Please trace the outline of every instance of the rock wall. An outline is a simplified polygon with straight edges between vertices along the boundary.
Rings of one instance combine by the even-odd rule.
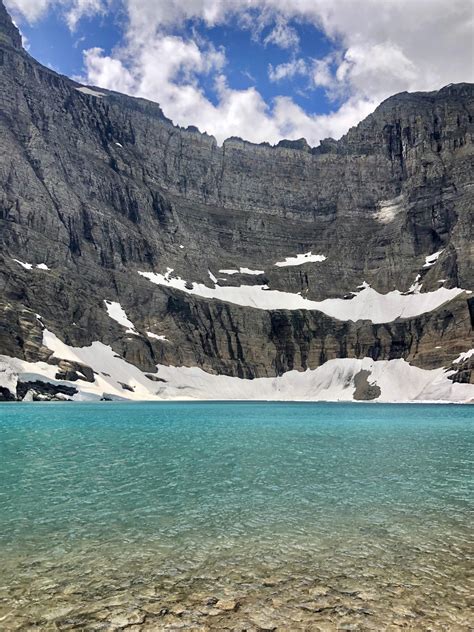
[[[449,367],[459,354],[472,347],[472,300],[467,292],[434,311],[380,325],[368,321],[344,322],[315,311],[265,311],[198,297],[150,284],[138,271],[170,272],[192,283],[231,285],[255,284],[316,300],[349,297],[365,282],[379,292],[435,292],[439,287],[473,289],[473,145],[474,85],[452,85],[433,93],[398,94],[388,100],[338,142],[327,138],[313,149],[304,141],[281,141],[278,146],[254,145],[233,137],[219,147],[214,138],[193,128],[176,128],[156,104],[95,88],[88,89],[40,65],[21,48],[21,38],[0,1],[0,354],[32,361],[48,360],[36,314],[44,325],[72,346],[83,346],[99,339],[142,370],[153,371],[156,364],[198,366],[209,372],[248,378],[282,375],[285,371],[313,369],[334,358],[404,359],[421,368]],[[119,302],[140,334],[131,336],[106,313],[104,300]],[[326,260],[288,267],[274,265],[288,257],[310,252],[324,256]],[[219,269],[260,269],[261,274],[220,274]],[[434,253],[441,253],[432,264],[425,259]],[[459,380],[472,380],[465,368]],[[165,336],[167,341],[146,334]]]

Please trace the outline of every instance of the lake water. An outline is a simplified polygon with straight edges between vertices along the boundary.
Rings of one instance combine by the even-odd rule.
[[[467,603],[472,587],[468,583],[472,502],[472,406],[279,403],[204,403],[0,404],[0,630],[49,630],[374,630],[406,628],[420,630],[469,630]]]

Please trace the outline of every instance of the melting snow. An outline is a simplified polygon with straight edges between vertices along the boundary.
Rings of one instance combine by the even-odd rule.
[[[129,320],[126,314],[119,302],[113,302],[105,300],[104,302],[106,306],[107,312],[110,318],[114,320],[121,325],[127,329],[126,333],[132,334],[139,335],[135,328],[134,324]]]
[[[304,254],[300,254],[293,257],[288,257],[283,261],[275,263],[275,266],[279,267],[283,267],[298,266],[306,263],[315,262],[323,262],[328,258],[324,255],[314,255],[310,252]]]
[[[359,359],[332,359],[316,369],[303,372],[291,371],[279,377],[249,380],[232,377],[209,374],[198,368],[158,366],[157,378],[164,381],[157,382],[149,378],[136,367],[117,355],[110,347],[95,341],[90,346],[78,348],[68,346],[47,329],[43,333],[43,344],[53,351],[54,357],[81,363],[91,367],[95,373],[95,383],[90,383],[80,379],[75,382],[58,381],[54,379],[58,367],[43,362],[31,363],[19,359],[0,356],[0,384],[14,393],[19,378],[23,381],[40,380],[73,386],[80,391],[72,398],[76,400],[98,399],[106,395],[118,399],[146,400],[187,399],[271,400],[352,401],[355,391],[354,378],[362,370],[369,372],[369,383],[379,386],[381,393],[377,401],[468,401],[474,399],[474,385],[454,383],[447,378],[454,372],[443,369],[425,370],[412,366],[402,359],[387,361],[375,361],[369,358]],[[122,384],[128,385],[133,391],[124,390]]]
[[[432,292],[422,293],[417,291],[421,286],[415,287],[413,294],[403,294],[397,290],[382,295],[366,284],[350,300],[340,299],[326,299],[322,301],[313,301],[305,298],[298,294],[287,293],[276,290],[270,290],[267,285],[243,285],[236,287],[228,287],[218,286],[210,288],[200,283],[190,284],[180,277],[171,277],[172,269],[168,268],[166,275],[150,272],[138,272],[155,284],[174,289],[190,294],[263,310],[309,310],[320,311],[334,318],[344,321],[371,320],[374,324],[390,322],[398,318],[410,318],[434,310],[465,291],[459,288],[448,289],[440,288]]]

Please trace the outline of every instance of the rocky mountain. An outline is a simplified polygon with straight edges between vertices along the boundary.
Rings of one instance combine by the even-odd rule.
[[[4,399],[41,398],[221,398],[431,400],[474,400],[473,343],[473,181],[474,85],[450,85],[435,93],[396,94],[339,141],[326,139],[313,149],[304,140],[256,145],[232,137],[219,146],[213,136],[175,126],[155,103],[79,84],[40,65],[22,47],[21,38],[0,0],[0,393]]]

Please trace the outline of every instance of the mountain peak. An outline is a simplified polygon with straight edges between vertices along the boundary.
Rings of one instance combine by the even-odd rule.
[[[11,46],[17,49],[22,49],[22,39],[19,30],[14,24],[9,14],[4,5],[3,0],[0,0],[0,45],[4,45]]]

